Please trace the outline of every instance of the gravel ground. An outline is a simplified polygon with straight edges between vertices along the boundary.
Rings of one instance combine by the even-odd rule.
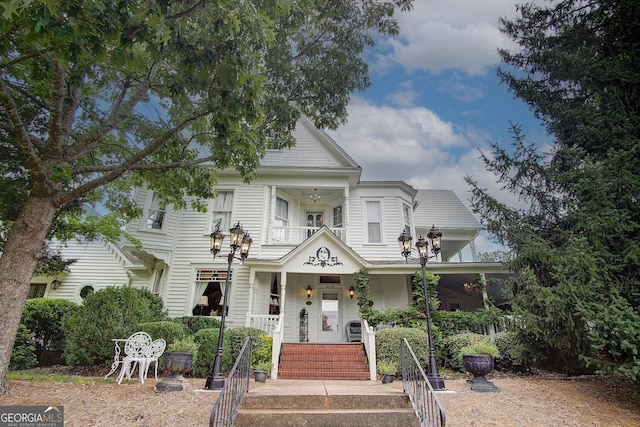
[[[565,378],[554,376],[534,376],[528,377],[501,376],[489,378],[499,388],[498,392],[484,393],[472,392],[464,379],[447,379],[445,384],[449,392],[437,394],[446,412],[447,426],[515,426],[519,427],[556,426],[640,426],[640,402],[621,386],[612,385],[599,378],[591,377]],[[98,375],[87,385],[38,381],[13,380],[8,393],[0,398],[0,405],[64,405],[65,427],[112,426],[207,426],[210,410],[218,394],[214,392],[202,392],[205,379],[189,379],[189,384],[184,392],[154,393],[155,380],[150,379],[143,385],[136,380],[119,385],[110,379],[106,381]],[[401,381],[396,381],[391,386],[401,388]]]

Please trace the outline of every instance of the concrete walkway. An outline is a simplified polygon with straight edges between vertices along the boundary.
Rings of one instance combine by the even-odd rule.
[[[379,381],[343,380],[303,380],[281,379],[269,379],[264,383],[256,383],[252,382],[248,393],[252,395],[328,395],[404,395],[401,383],[383,384]]]

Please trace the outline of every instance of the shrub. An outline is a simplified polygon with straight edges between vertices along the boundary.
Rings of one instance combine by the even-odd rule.
[[[137,331],[142,331],[146,332],[154,339],[164,339],[168,345],[183,338],[186,334],[186,330],[182,324],[171,321],[161,321],[159,322],[147,322],[139,323],[136,327]]]
[[[477,341],[463,347],[460,351],[460,356],[462,357],[466,355],[486,355],[495,358],[499,356],[498,349],[492,341]]]
[[[178,317],[171,320],[175,322],[183,325],[185,327],[187,335],[192,335],[201,329],[220,328],[220,321],[214,317],[202,316],[185,316],[183,317]]]
[[[199,346],[197,356],[194,361],[192,375],[199,377],[206,377],[211,369],[214,362],[217,349],[217,345],[219,333],[219,329],[214,328],[208,329],[201,329],[193,336],[195,343]],[[234,362],[231,356],[231,347],[228,334],[225,333],[223,341],[223,351],[222,368],[225,372],[231,369]]]
[[[461,351],[464,347],[480,342],[491,343],[489,337],[483,335],[472,333],[465,333],[461,334],[452,335],[444,339],[443,344],[443,366],[454,370],[463,371]]]
[[[377,361],[376,365],[377,373],[380,374],[394,374],[394,375],[398,374],[398,369],[399,365],[398,362],[393,361],[379,360],[381,361]]]
[[[524,372],[528,370],[529,365],[528,360],[529,360],[527,347],[519,340],[517,334],[510,332],[500,332],[495,335],[494,341],[501,355],[495,359],[496,370],[510,372]]]
[[[111,338],[126,338],[136,331],[137,325],[144,322],[153,322],[165,320],[166,314],[163,310],[161,299],[147,290],[128,287],[110,287],[90,294],[86,297],[82,306],[72,313],[64,317],[62,323],[67,341],[67,347],[64,354],[67,363],[72,366],[97,365],[112,361],[114,348]]]
[[[38,366],[38,361],[36,357],[36,347],[34,338],[35,334],[30,331],[24,324],[20,323],[18,329],[12,351],[8,370],[20,370],[29,369]]]
[[[271,347],[269,346],[267,357],[264,357],[267,349],[263,348],[268,344],[271,344],[271,340],[267,343],[268,338],[266,333],[260,329],[247,327],[238,327],[227,330],[225,334],[229,337],[231,348],[231,356],[234,364],[247,338],[252,338],[252,360],[256,362],[259,353],[262,361],[271,360]]]
[[[45,361],[45,351],[60,351],[65,349],[65,339],[62,326],[62,320],[65,315],[73,313],[79,307],[76,303],[67,300],[46,298],[34,298],[27,300],[23,309],[21,320],[25,327],[33,333],[35,338],[34,342],[37,354],[38,363],[42,365]]]
[[[380,330],[376,332],[376,361],[383,361],[400,363],[400,345],[401,339],[406,338],[409,344],[413,350],[421,366],[425,368],[428,364],[429,353],[428,348],[428,335],[426,331],[418,329],[398,327]]]

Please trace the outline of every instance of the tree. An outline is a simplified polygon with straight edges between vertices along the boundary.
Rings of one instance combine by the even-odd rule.
[[[6,375],[10,352],[37,259],[47,237],[69,238],[78,233],[117,238],[122,223],[140,214],[130,197],[131,186],[146,185],[178,209],[186,207],[187,195],[193,208],[203,210],[205,200],[214,196],[215,170],[233,166],[248,181],[271,140],[277,139],[283,148],[293,143],[290,133],[298,117],[304,113],[320,127],[335,127],[346,120],[346,107],[351,91],[369,86],[367,65],[360,55],[365,47],[373,44],[374,33],[395,34],[399,29],[393,17],[396,9],[410,10],[412,1],[326,0],[275,1],[239,0],[169,2],[165,0],[68,2],[58,0],[0,1],[0,159],[1,171],[0,220],[10,225],[0,266],[0,395],[8,389]],[[83,205],[100,203],[111,212],[100,219],[83,214]]]
[[[514,94],[526,102],[554,139],[552,149],[546,153],[527,143],[520,127],[513,125],[513,146],[506,148],[494,144],[492,156],[482,156],[487,168],[497,176],[503,187],[527,203],[527,209],[511,208],[483,190],[472,177],[467,177],[473,196],[473,207],[497,241],[509,247],[515,256],[509,264],[520,276],[510,284],[510,291],[515,312],[521,316],[523,327],[519,331],[539,354],[567,370],[579,370],[596,366],[604,372],[639,381],[640,377],[640,312],[640,271],[637,267],[640,260],[640,69],[640,1],[611,1],[566,0],[544,6],[531,4],[518,6],[518,19],[502,21],[502,31],[522,47],[516,52],[501,50],[502,65],[497,73]]]

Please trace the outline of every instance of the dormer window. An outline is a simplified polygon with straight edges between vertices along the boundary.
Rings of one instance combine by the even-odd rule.
[[[152,198],[149,207],[146,222],[146,228],[154,230],[161,230],[162,228],[165,215],[165,206],[161,202],[157,194],[158,193],[153,192]]]

